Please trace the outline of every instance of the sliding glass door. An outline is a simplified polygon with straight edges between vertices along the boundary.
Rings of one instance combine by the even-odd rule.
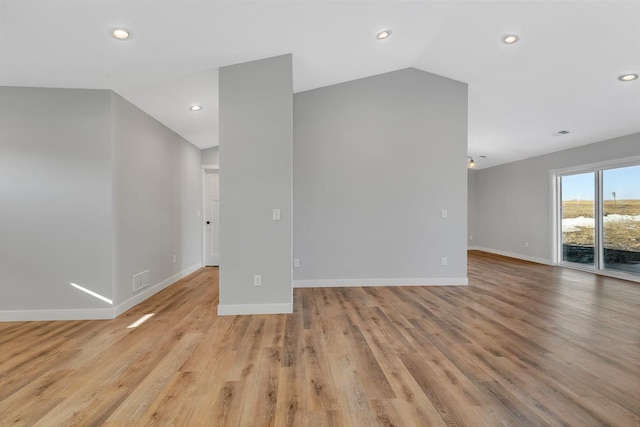
[[[562,233],[561,237],[562,245],[562,261],[590,265],[595,265],[596,250],[595,229],[595,183],[594,172],[561,176],[561,205]]]
[[[561,225],[558,238],[562,263],[590,269],[620,271],[627,273],[640,274],[640,164],[617,168],[604,168],[585,172],[559,175],[559,217]]]
[[[602,190],[603,206],[602,229],[603,255],[603,268],[640,273],[640,165],[621,168],[602,170]]]

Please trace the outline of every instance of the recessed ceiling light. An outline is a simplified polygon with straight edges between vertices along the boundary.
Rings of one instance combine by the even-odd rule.
[[[194,105],[188,108],[190,109],[188,110],[193,111],[200,111],[202,108],[202,106],[198,105]]]
[[[119,40],[126,40],[131,38],[133,33],[129,30],[125,28],[120,27],[112,30],[112,33],[111,33],[113,37]]]
[[[638,74],[622,74],[624,75],[621,75],[617,78],[621,81],[632,81],[638,79]]]
[[[392,33],[392,31],[390,30],[384,30],[379,33],[378,33],[376,37],[378,40],[382,40],[388,38]]]
[[[502,41],[506,44],[513,44],[519,41],[519,36],[515,34],[508,34],[504,36],[503,35]]]

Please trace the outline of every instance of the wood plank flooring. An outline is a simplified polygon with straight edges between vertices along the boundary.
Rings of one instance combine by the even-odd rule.
[[[46,322],[0,323],[0,426],[377,426],[640,426],[640,284],[476,252],[469,253],[469,287],[389,287],[296,289],[293,315],[217,316],[217,268],[202,269],[114,320]],[[135,329],[126,326],[150,312],[155,315]]]

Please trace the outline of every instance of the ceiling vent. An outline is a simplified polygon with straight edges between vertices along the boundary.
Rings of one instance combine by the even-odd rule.
[[[569,130],[560,130],[557,132],[550,134],[556,136],[565,135],[571,132],[567,131]]]

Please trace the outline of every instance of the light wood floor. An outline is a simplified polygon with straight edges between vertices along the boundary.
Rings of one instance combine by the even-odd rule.
[[[294,315],[216,317],[218,269],[204,268],[112,321],[84,321],[0,323],[0,426],[26,425],[49,426],[137,426],[142,425],[219,426],[500,426],[568,426],[640,426],[640,285],[633,283],[479,253],[469,253],[469,287],[430,287],[301,289],[294,292]],[[126,327],[148,312],[155,315],[135,330]]]

